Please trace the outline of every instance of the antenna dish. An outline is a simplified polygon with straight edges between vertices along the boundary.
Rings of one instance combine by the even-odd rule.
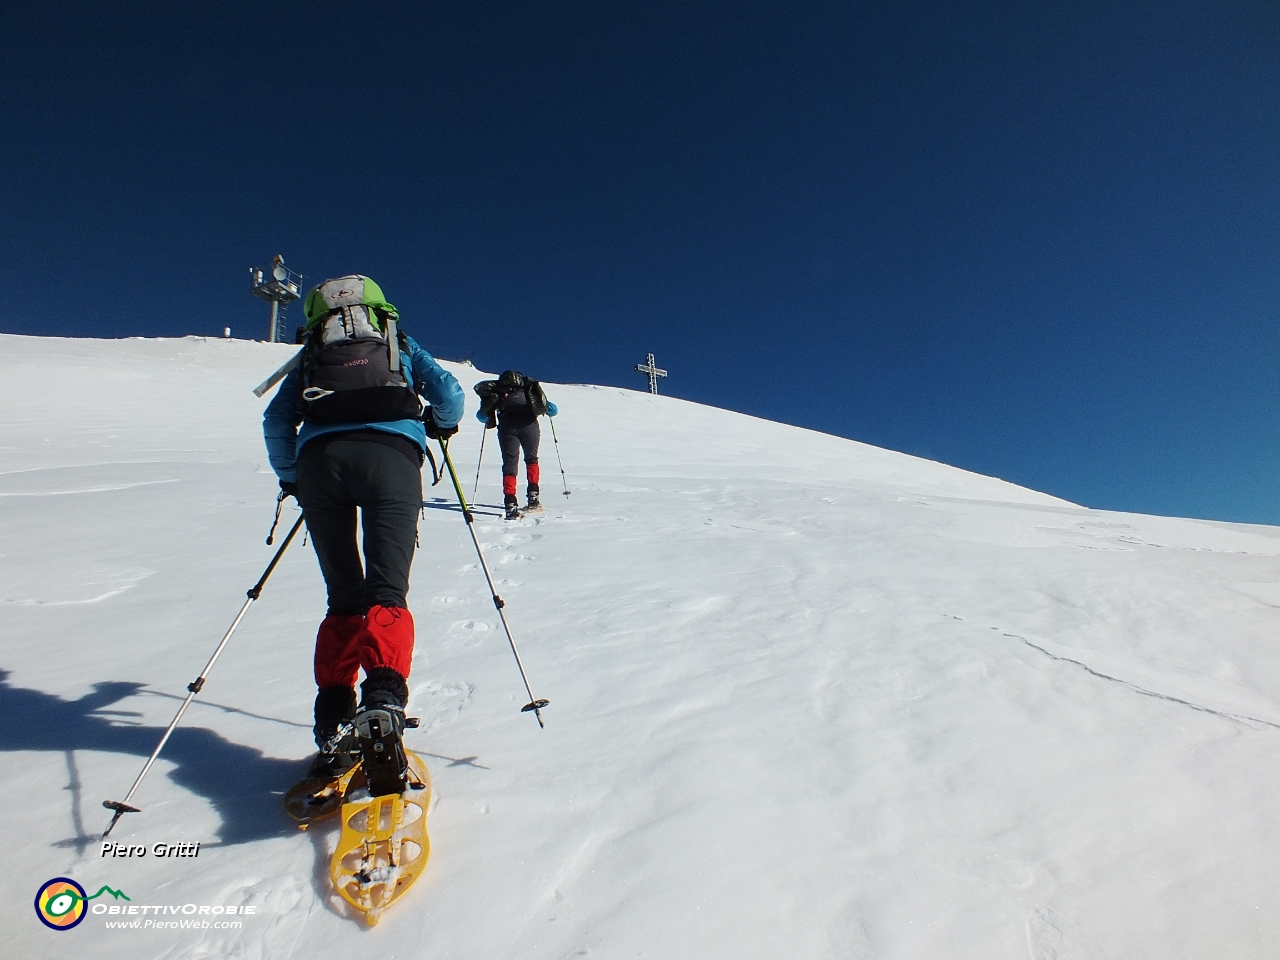
[[[287,278],[288,272],[281,262],[277,262],[273,269],[272,274],[276,280],[283,281]]]

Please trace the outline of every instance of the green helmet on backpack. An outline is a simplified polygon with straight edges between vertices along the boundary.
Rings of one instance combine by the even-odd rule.
[[[313,288],[307,295],[304,305],[304,312],[307,319],[307,330],[311,329],[335,311],[345,306],[361,305],[369,308],[369,313],[379,321],[385,314],[398,319],[398,312],[394,306],[387,302],[379,285],[369,278],[361,275],[351,275],[328,280]]]

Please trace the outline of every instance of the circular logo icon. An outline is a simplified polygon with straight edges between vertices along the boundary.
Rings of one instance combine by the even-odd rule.
[[[86,894],[84,888],[70,878],[54,878],[43,884],[35,897],[35,909],[40,919],[47,927],[57,930],[68,930],[81,922],[86,912]]]

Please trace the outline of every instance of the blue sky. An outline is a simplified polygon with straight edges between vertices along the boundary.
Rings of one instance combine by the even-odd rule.
[[[274,4],[269,19],[220,4],[36,4],[7,14],[0,144],[0,277],[8,290],[0,331],[80,336],[264,335],[265,307],[247,293],[247,268],[280,253],[311,280],[355,271],[375,277],[425,347],[497,371],[510,366],[545,380],[645,386],[632,368],[651,349],[670,373],[662,392],[906,451],[1004,478],[1093,507],[1280,524],[1280,7],[1271,2],[1005,3],[686,3]]]

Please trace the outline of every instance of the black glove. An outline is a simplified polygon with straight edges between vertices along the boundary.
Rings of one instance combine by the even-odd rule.
[[[427,416],[424,421],[427,436],[432,439],[443,440],[453,436],[458,432],[458,427],[456,424],[451,427],[442,427],[435,422],[433,416]]]
[[[497,426],[497,422],[496,415],[491,414],[487,420],[485,424],[485,429],[495,429]]]
[[[279,499],[282,500],[287,497],[292,496],[297,500],[297,486],[296,482],[280,480],[279,484],[281,492]]]

